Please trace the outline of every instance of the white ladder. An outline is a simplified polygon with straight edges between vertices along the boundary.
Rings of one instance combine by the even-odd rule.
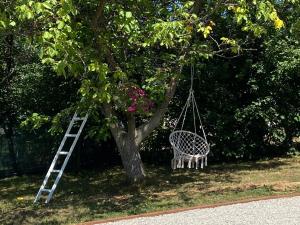
[[[78,116],[77,112],[75,112],[66,132],[63,139],[62,140],[57,152],[52,162],[43,182],[35,198],[34,203],[36,203],[40,198],[42,193],[47,193],[48,195],[46,200],[45,203],[49,203],[60,179],[68,162],[71,155],[77,142],[84,127],[87,121],[88,117],[88,113],[83,117],[78,117]],[[68,151],[63,151],[63,148],[67,139],[68,138],[74,138],[73,142],[71,146]],[[58,158],[63,155],[67,155],[63,162],[62,166],[59,170],[55,168]],[[47,184],[49,178],[52,174],[57,176],[56,177],[54,183],[50,189],[45,188]],[[72,134],[70,133],[76,121],[81,121],[81,124],[76,134]]]

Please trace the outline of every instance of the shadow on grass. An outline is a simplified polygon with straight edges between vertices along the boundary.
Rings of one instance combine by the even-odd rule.
[[[154,209],[151,207],[174,207],[178,201],[184,205],[189,205],[193,200],[186,188],[193,187],[199,191],[211,188],[216,183],[229,184],[240,183],[240,178],[232,175],[244,171],[259,170],[280,169],[281,166],[287,165],[287,162],[280,160],[233,164],[215,165],[207,167],[203,170],[193,170],[181,169],[173,171],[168,167],[157,167],[149,165],[147,168],[148,176],[146,180],[140,184],[132,184],[127,181],[122,168],[118,167],[112,169],[108,171],[99,172],[95,171],[85,171],[75,174],[66,173],[60,182],[53,199],[48,205],[41,204],[35,205],[31,204],[35,195],[38,190],[44,176],[25,176],[0,180],[0,212],[2,216],[0,224],[58,224],[73,223],[85,220],[99,219],[115,215],[126,214],[124,215],[141,213]],[[20,201],[20,197],[25,199]]]
[[[231,164],[227,164],[217,165],[211,166],[210,168],[213,172],[218,171],[225,172],[223,171],[228,171],[232,172],[239,171],[248,170],[246,171],[253,170],[261,170],[274,169],[279,168],[288,164],[288,163],[282,160],[278,159],[273,159],[269,161],[262,161],[244,162]]]

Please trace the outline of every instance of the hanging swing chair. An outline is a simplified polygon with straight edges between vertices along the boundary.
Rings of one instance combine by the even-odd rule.
[[[188,97],[179,117],[172,132],[169,137],[169,140],[173,149],[174,157],[171,162],[172,169],[180,168],[184,168],[186,162],[188,168],[194,168],[198,169],[200,160],[201,160],[201,168],[203,169],[204,165],[207,166],[207,156],[210,150],[210,149],[203,127],[198,108],[195,98],[193,88],[194,71],[194,67],[191,65],[191,85]],[[184,130],[184,124],[187,116],[187,112],[190,107],[192,108],[193,123],[194,127],[194,132]],[[197,133],[197,128],[196,124],[197,122],[197,118],[200,124],[201,135]],[[180,124],[181,118],[182,121],[180,130],[176,130],[177,126]]]

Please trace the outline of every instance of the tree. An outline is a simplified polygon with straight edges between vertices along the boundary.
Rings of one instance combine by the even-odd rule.
[[[0,27],[2,28],[0,34],[0,52],[1,56],[0,61],[0,103],[1,107],[0,116],[0,124],[3,128],[8,141],[8,147],[9,153],[14,170],[18,173],[20,172],[17,165],[17,161],[16,154],[14,148],[14,139],[13,141],[14,131],[13,126],[15,125],[16,121],[15,121],[17,109],[13,94],[12,93],[13,85],[12,85],[15,74],[15,43],[14,22],[10,21],[10,16],[7,12],[11,11],[14,6],[14,3],[4,1],[0,3]],[[7,27],[8,26],[12,29],[3,29]],[[5,8],[6,12],[2,10]]]
[[[8,150],[11,164],[15,173],[19,174],[22,172],[18,160],[16,146],[16,138],[20,132],[20,121],[31,114],[36,115],[34,128],[39,128],[42,122],[48,121],[48,117],[37,115],[40,113],[52,116],[58,112],[57,108],[68,107],[67,100],[76,94],[78,87],[78,82],[74,84],[74,79],[69,78],[67,80],[57,76],[50,67],[41,63],[37,53],[37,49],[29,43],[26,37],[30,36],[31,29],[24,23],[16,23],[16,1],[1,1],[0,6],[0,102],[0,127],[4,129],[4,134],[8,142]],[[59,87],[63,87],[64,91],[59,90]]]
[[[233,54],[239,54],[244,51],[244,42],[255,37],[264,35],[266,31],[265,27],[271,24],[278,30],[285,25],[279,17],[275,8],[277,1],[247,1],[243,0],[221,1],[160,1],[138,0],[117,1],[93,0],[88,1],[74,0],[47,0],[37,1],[18,2],[16,8],[18,15],[16,22],[20,21],[31,28],[31,36],[40,50],[40,55],[42,62],[51,65],[58,74],[66,77],[71,76],[82,82],[79,91],[82,101],[78,104],[83,109],[90,107],[94,113],[98,112],[106,118],[106,125],[110,130],[117,144],[126,173],[132,181],[138,181],[146,177],[139,151],[140,145],[160,123],[175,92],[176,86],[181,78],[182,67],[196,60],[211,59],[214,55]],[[229,34],[225,32],[217,32],[221,36],[216,36],[213,31],[217,29],[224,30],[227,26],[234,32]],[[244,35],[237,35],[236,31],[242,32]]]

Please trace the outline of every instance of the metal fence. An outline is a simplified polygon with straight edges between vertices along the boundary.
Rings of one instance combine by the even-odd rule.
[[[42,135],[24,134],[20,133],[13,137],[13,153],[9,151],[9,142],[7,138],[3,135],[0,136],[0,177],[4,177],[12,175],[19,173],[31,173],[36,172],[42,170],[49,164],[49,160],[51,160],[55,151],[57,147],[57,138],[52,137],[48,135]],[[17,165],[17,169],[15,168]]]
[[[45,173],[49,167],[60,143],[62,135],[59,135],[55,137],[52,136],[46,131],[34,134],[19,133],[13,137],[14,149],[14,153],[17,169],[15,168],[13,159],[9,151],[9,142],[5,135],[0,135],[0,178],[9,177],[9,176],[26,174],[37,173]],[[120,158],[113,140],[112,139],[100,142],[88,139],[84,139],[85,134],[83,134],[76,146],[67,167],[67,170],[78,171],[81,169],[106,168],[116,164],[120,165]]]

